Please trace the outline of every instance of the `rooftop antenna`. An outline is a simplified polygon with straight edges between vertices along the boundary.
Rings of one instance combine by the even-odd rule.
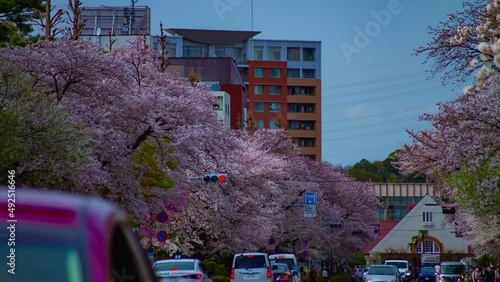
[[[129,36],[132,32],[132,29],[134,25],[135,21],[135,3],[139,2],[137,1],[139,0],[131,0],[131,8],[130,19],[129,32]]]
[[[255,1],[251,0],[251,30],[254,31],[253,25],[253,21],[254,15],[253,17],[254,11],[253,12],[254,7],[254,2]]]

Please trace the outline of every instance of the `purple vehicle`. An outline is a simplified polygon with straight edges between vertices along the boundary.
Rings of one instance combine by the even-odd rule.
[[[114,205],[99,198],[77,196],[59,192],[21,188],[10,187],[0,187],[0,281],[49,281],[53,282],[66,281],[82,282],[87,281],[99,282],[120,281],[157,281],[155,276],[143,250],[134,237],[131,227],[127,223],[127,215]]]

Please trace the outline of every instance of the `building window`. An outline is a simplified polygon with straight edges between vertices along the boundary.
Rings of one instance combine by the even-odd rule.
[[[295,144],[299,147],[315,147],[315,138],[295,138]]]
[[[279,47],[268,47],[268,60],[274,60],[278,61],[281,60],[281,48]]]
[[[423,222],[432,222],[432,212],[423,212]]]
[[[287,77],[290,78],[300,78],[300,69],[288,69],[287,72]]]
[[[315,87],[309,86],[290,86],[286,89],[288,90],[287,93],[289,95],[303,95],[314,96],[315,91]]]
[[[300,48],[287,48],[287,61],[300,61]]]
[[[288,123],[288,129],[293,130],[314,130],[315,122],[316,121],[305,121],[289,120]]]
[[[271,86],[270,86],[269,90],[269,94],[272,95],[281,95],[281,86],[273,85]]]
[[[315,48],[303,48],[303,61],[315,61]]]
[[[245,63],[246,59],[243,53],[243,48],[239,48],[234,47],[236,48],[232,48],[232,58],[235,60],[237,64],[241,64]]]
[[[315,78],[315,69],[303,69],[302,73],[302,77],[305,78]]]
[[[202,47],[200,46],[183,46],[183,56],[186,57],[202,57]]]
[[[263,69],[261,68],[254,68],[254,77],[263,77]]]
[[[215,56],[218,57],[226,57],[226,49],[223,47],[216,47],[215,50]]]
[[[262,129],[265,128],[265,124],[264,120],[256,120],[256,126],[258,129]]]
[[[262,95],[263,93],[263,88],[265,88],[261,85],[255,85],[254,88],[254,94],[257,95]]]
[[[291,103],[287,105],[288,112],[299,113],[314,113],[315,104],[303,104]]]
[[[270,69],[270,77],[273,78],[280,78],[281,76],[281,69],[277,68],[274,68]]]
[[[167,43],[166,46],[166,56],[169,57],[176,57],[176,44],[171,43]]]
[[[257,112],[264,112],[264,103],[262,102],[255,102],[254,105],[254,111]]]
[[[269,106],[270,112],[281,112],[282,108],[282,104],[280,103],[270,103],[270,108]]]
[[[263,46],[254,46],[253,57],[254,60],[263,60]]]
[[[440,248],[438,244],[433,241],[429,240],[426,240],[424,243],[424,253],[440,253]],[[417,253],[422,253],[422,245],[423,244],[419,243],[416,249]]]

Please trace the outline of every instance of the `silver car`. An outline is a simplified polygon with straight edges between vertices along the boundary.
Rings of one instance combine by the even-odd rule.
[[[153,265],[153,269],[160,282],[200,282],[211,281],[209,278],[207,273],[203,264],[200,260],[196,259],[189,259],[169,259],[156,261]]]
[[[257,253],[239,253],[234,256],[231,270],[230,277],[231,282],[244,282],[248,281],[255,282],[273,282],[273,274],[272,276],[270,261],[266,253]]]
[[[365,281],[368,282],[399,282],[401,278],[400,279],[400,274],[397,268],[393,266],[389,265],[371,265],[366,275]]]

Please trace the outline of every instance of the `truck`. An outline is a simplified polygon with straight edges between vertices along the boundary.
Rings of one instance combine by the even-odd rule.
[[[421,267],[434,267],[440,263],[440,255],[438,254],[422,254],[421,257]]]

